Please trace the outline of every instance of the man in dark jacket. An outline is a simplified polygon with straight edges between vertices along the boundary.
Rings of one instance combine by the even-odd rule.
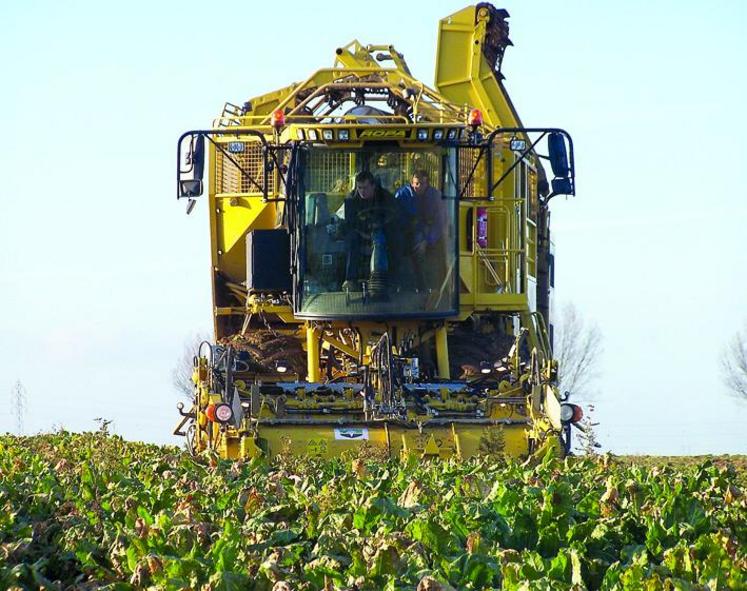
[[[364,171],[357,174],[355,180],[355,189],[344,201],[344,224],[348,250],[345,278],[342,289],[358,291],[361,280],[381,279],[385,281],[392,267],[396,262],[393,226],[396,215],[394,199],[390,193],[378,185],[370,172]]]

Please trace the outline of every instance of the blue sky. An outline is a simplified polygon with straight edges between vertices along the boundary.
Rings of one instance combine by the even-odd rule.
[[[114,420],[116,431],[127,437],[166,442],[176,417],[170,371],[191,333],[210,330],[209,260],[206,209],[202,203],[189,218],[174,197],[174,146],[180,131],[208,126],[227,100],[236,103],[306,77],[315,69],[332,65],[335,48],[355,38],[364,43],[392,43],[404,54],[414,74],[432,85],[438,19],[463,7],[462,2],[378,2],[367,5],[331,2],[322,7],[296,1],[279,4],[180,2],[167,3],[31,2],[2,3],[0,18],[3,90],[0,94],[2,194],[0,208],[0,400],[9,402],[12,385],[20,379],[28,393],[26,433],[53,428],[90,429],[99,415]],[[573,134],[576,148],[578,197],[553,201],[553,227],[557,253],[556,298],[574,303],[603,332],[605,349],[595,398],[601,443],[619,453],[747,453],[747,403],[728,396],[719,379],[719,354],[730,337],[747,319],[747,257],[744,252],[747,74],[747,4],[722,0],[707,4],[692,2],[507,2],[513,43],[504,60],[505,83],[526,125],[564,127]],[[0,432],[15,428],[10,412],[1,412]]]

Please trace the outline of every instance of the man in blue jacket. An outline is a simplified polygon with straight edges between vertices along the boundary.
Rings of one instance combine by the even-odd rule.
[[[448,232],[446,207],[440,191],[431,186],[428,173],[423,170],[416,170],[413,174],[410,184],[402,187],[396,192],[395,197],[401,213],[406,248],[404,253],[411,259],[417,289],[421,291],[440,288],[440,283],[444,277],[446,265],[446,240]]]

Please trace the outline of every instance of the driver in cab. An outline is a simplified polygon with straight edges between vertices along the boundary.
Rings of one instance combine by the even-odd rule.
[[[355,188],[344,201],[344,229],[347,245],[347,260],[343,290],[359,291],[362,281],[377,273],[386,275],[390,270],[392,261],[391,250],[394,243],[394,234],[392,226],[396,217],[396,209],[393,195],[377,184],[371,172],[363,170],[355,176]]]

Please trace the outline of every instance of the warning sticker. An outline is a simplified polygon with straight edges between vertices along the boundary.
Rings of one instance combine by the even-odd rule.
[[[335,440],[368,440],[369,438],[368,428],[336,428],[334,430]]]

